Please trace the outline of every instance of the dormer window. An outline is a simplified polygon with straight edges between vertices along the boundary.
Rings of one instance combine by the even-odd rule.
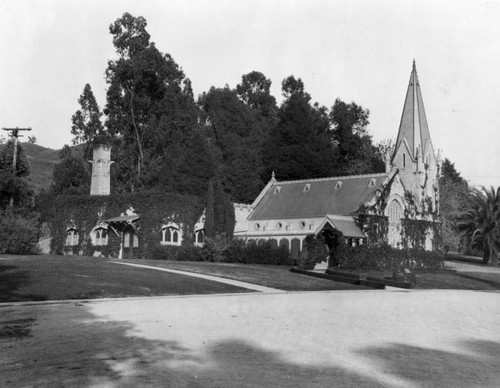
[[[342,181],[337,181],[334,187],[334,189],[340,189],[342,186]]]
[[[282,187],[279,186],[275,187],[274,194],[276,194],[280,193],[281,189],[281,188]]]
[[[376,179],[374,178],[372,178],[369,183],[369,186],[375,186],[376,184]]]
[[[311,187],[311,184],[305,184],[304,188],[304,192],[309,192]]]

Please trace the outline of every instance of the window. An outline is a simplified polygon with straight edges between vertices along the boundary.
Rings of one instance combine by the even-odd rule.
[[[311,187],[311,184],[305,184],[304,191],[305,192],[309,192]]]
[[[403,152],[403,168],[407,167],[406,166],[406,156]]]
[[[281,189],[281,188],[282,187],[279,186],[275,187],[274,195],[275,194],[276,194],[280,193]]]
[[[137,248],[139,246],[139,242],[138,237],[134,232],[126,232],[124,235],[124,248],[129,248],[130,246],[131,238],[132,236],[132,246],[133,248]]]
[[[73,228],[67,230],[66,242],[66,246],[74,246],[78,245],[79,241],[79,235],[77,230]]]
[[[204,243],[204,231],[203,229],[195,232],[195,238],[194,245],[197,246],[202,247]]]
[[[334,189],[340,189],[342,186],[342,181],[337,181],[335,185]]]
[[[402,208],[398,201],[394,200],[392,200],[388,210],[388,214],[389,224],[399,223],[401,218],[402,218]]]
[[[181,234],[182,232],[177,227],[171,226],[166,227],[162,228],[161,233],[161,245],[181,245]]]
[[[107,230],[103,228],[97,228],[94,232],[95,239],[94,240],[94,245],[97,246],[106,246],[108,242],[108,237]]]
[[[373,177],[370,181],[369,186],[375,186],[376,182],[376,179],[374,178]]]

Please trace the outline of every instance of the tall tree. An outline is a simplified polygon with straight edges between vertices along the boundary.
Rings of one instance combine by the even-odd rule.
[[[246,202],[251,202],[258,194],[263,185],[260,176],[263,170],[261,152],[262,137],[258,111],[253,110],[239,99],[236,91],[227,87],[219,89],[213,87],[199,98],[199,103],[206,116],[205,120],[212,142],[219,149],[220,174],[225,189],[235,201]]]
[[[74,145],[85,143],[85,156],[89,157],[93,145],[109,142],[109,134],[105,129],[101,121],[102,114],[91,88],[89,84],[86,84],[82,93],[78,100],[80,107],[72,117],[72,125],[71,132],[74,137],[72,141]]]
[[[351,175],[378,172],[383,172],[385,169],[384,156],[380,154],[378,148],[372,144],[371,136],[368,134],[367,127],[369,123],[369,110],[362,107],[353,102],[348,104],[337,98],[330,112],[330,118],[332,126],[332,137],[337,145],[337,156],[336,161],[338,175]]]
[[[310,95],[305,92],[303,82],[291,76],[282,81],[282,89],[285,99],[279,111],[279,121],[277,125],[271,132],[264,145],[263,152],[263,158],[266,169],[265,175],[268,180],[272,171],[275,171],[277,176],[282,179],[294,179],[315,178],[329,176],[334,172],[335,150],[330,137],[328,116],[325,107],[310,104]]]
[[[107,93],[107,102],[105,112],[108,116],[106,124],[111,134],[120,135],[122,152],[128,155],[126,163],[134,163],[117,171],[131,169],[134,174],[125,180],[132,192],[139,187],[149,187],[157,182],[162,163],[158,162],[165,157],[165,151],[173,142],[177,142],[179,147],[184,147],[190,134],[198,124],[198,111],[194,101],[190,82],[177,64],[169,54],[162,54],[150,40],[150,36],[146,29],[147,23],[143,17],[135,17],[126,13],[109,27],[119,59],[108,62],[106,76],[109,87]]]
[[[467,210],[470,194],[467,182],[462,178],[460,174],[456,169],[454,164],[449,159],[445,158],[442,164],[441,171],[441,176],[439,179],[439,198],[440,218],[442,229],[443,245],[452,250],[458,250],[461,245],[461,240],[458,228],[458,220],[460,215]]]

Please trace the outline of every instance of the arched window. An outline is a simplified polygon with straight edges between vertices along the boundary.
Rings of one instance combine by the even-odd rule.
[[[403,168],[407,167],[406,166],[406,156],[403,152]]]
[[[402,208],[400,204],[397,200],[392,200],[389,207],[388,212],[389,223],[398,223],[402,217]]]
[[[181,241],[182,233],[178,227],[173,225],[169,225],[162,228],[161,233],[162,238],[161,239],[161,245],[181,245]]]
[[[71,228],[67,230],[66,242],[66,246],[74,246],[78,245],[79,241],[79,235],[77,230],[73,228]]]
[[[98,228],[94,230],[94,245],[97,246],[106,246],[108,242],[108,234],[106,229],[104,228]]]
[[[197,246],[202,247],[204,243],[204,230],[202,229],[195,231],[195,238],[194,245]]]

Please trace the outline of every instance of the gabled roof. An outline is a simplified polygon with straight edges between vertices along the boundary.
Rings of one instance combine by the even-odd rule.
[[[394,153],[392,160],[404,139],[410,148],[410,156],[414,161],[416,157],[417,148],[420,148],[420,155],[422,155],[425,147],[432,144],[425,112],[421,91],[416,69],[415,61],[413,61],[413,66],[408,87],[397,138]]]
[[[330,215],[325,217],[325,218],[318,227],[315,232],[315,236],[322,231],[326,224],[330,224],[334,228],[342,232],[345,237],[366,238],[366,236],[356,224],[352,217],[341,217]]]
[[[137,215],[122,215],[117,217],[116,217],[105,220],[103,221],[107,223],[127,222],[132,222],[137,220],[141,217]]]
[[[390,174],[381,174],[375,174],[292,181],[275,181],[264,189],[260,196],[260,201],[256,204],[253,212],[249,215],[249,220],[323,217],[327,215],[350,215],[358,210],[361,205],[369,201]]]

